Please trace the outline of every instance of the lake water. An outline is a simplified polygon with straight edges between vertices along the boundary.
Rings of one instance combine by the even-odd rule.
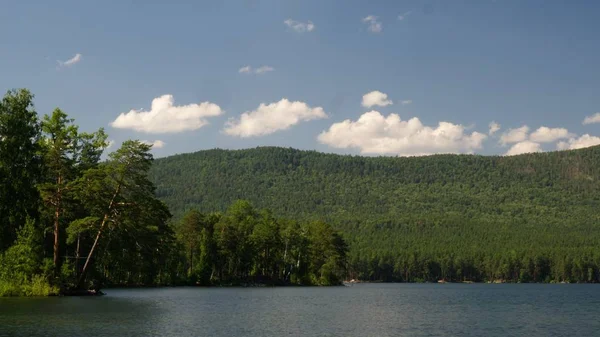
[[[106,290],[107,296],[100,297],[34,298],[0,298],[0,336],[241,336],[542,336],[600,336],[600,285],[482,284],[359,284],[349,287],[215,288],[112,289]]]

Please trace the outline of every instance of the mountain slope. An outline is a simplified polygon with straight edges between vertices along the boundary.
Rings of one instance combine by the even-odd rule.
[[[159,198],[165,201],[176,216],[180,216],[186,209],[197,208],[203,211],[221,211],[236,199],[248,199],[257,207],[270,208],[277,215],[297,219],[324,219],[333,223],[349,240],[354,264],[377,264],[373,266],[354,267],[370,274],[368,278],[394,278],[401,254],[420,254],[435,259],[459,255],[472,258],[511,253],[517,257],[534,254],[548,258],[563,258],[573,252],[593,260],[600,243],[600,147],[570,151],[530,154],[511,157],[460,155],[441,155],[407,158],[345,156],[282,148],[265,147],[245,150],[209,150],[157,159],[151,171],[151,179],[155,182]],[[389,265],[390,272],[382,271],[382,265]],[[378,276],[372,273],[388,273]]]
[[[158,194],[176,215],[190,207],[199,207],[202,211],[221,210],[237,199],[248,199],[257,206],[270,208],[280,215],[307,218],[324,217],[330,219],[372,220],[391,219],[424,212],[439,214],[458,212],[463,215],[486,215],[494,218],[500,216],[527,220],[529,216],[550,215],[568,219],[581,216],[597,203],[600,184],[600,146],[581,150],[524,155],[511,157],[495,157],[460,155],[441,155],[425,157],[403,158],[380,157],[376,158],[344,156],[280,148],[261,148],[245,150],[211,150],[156,159],[150,175],[158,187]]]

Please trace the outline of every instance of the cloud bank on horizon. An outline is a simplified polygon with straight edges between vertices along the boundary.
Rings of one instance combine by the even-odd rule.
[[[596,137],[585,134],[578,138],[576,134],[570,132],[565,128],[550,128],[543,125],[533,132],[529,133],[529,127],[525,125],[518,128],[508,130],[500,136],[500,144],[504,145],[513,144],[505,154],[507,156],[538,152],[543,152],[542,143],[556,143],[555,148],[558,150],[567,150],[578,149],[598,145],[600,145],[600,137]]]
[[[437,154],[461,153],[472,154],[483,148],[485,141],[492,137],[497,138],[500,147],[509,147],[503,155],[509,156],[543,151],[543,144],[554,143],[557,150],[579,149],[600,144],[600,137],[585,134],[579,137],[565,128],[541,126],[532,132],[529,126],[525,125],[515,128],[510,128],[496,136],[502,127],[495,120],[489,123],[487,133],[475,131],[467,132],[468,128],[462,125],[442,120],[434,126],[425,126],[417,116],[404,121],[399,114],[394,113],[384,116],[380,111],[372,110],[363,114],[356,120],[348,119],[333,123],[316,137],[318,142],[336,149],[354,149],[365,155],[419,156]],[[197,130],[208,124],[207,118],[221,116],[224,112],[218,105],[208,102],[176,106],[172,95],[164,95],[153,99],[150,110],[132,110],[126,113],[122,113],[111,123],[112,127],[137,131],[151,134],[174,133]],[[227,135],[240,138],[261,137],[289,129],[303,122],[330,118],[322,107],[312,107],[301,101],[293,101],[284,98],[270,104],[262,103],[256,109],[242,113],[239,117],[230,117],[224,124],[222,132]],[[393,102],[386,93],[376,90],[362,96],[361,106],[366,108],[391,106]],[[161,140],[143,141],[155,148],[163,148],[166,144]],[[584,120],[593,123],[595,116],[589,116]],[[410,100],[401,101],[403,105],[410,104]]]
[[[481,148],[483,142],[488,136],[478,132],[466,133],[464,126],[447,122],[439,122],[436,127],[425,126],[418,118],[414,117],[404,122],[397,113],[384,116],[379,112],[374,110],[361,115],[357,121],[348,120],[332,124],[329,129],[321,133],[318,137],[319,142],[335,148],[347,149],[351,148],[358,149],[361,154],[411,156],[418,156],[445,153],[472,153],[476,150]]]

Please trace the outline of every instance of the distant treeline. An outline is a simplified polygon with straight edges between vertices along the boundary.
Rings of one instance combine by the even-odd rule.
[[[206,215],[194,210],[187,212],[178,227],[178,236],[185,247],[188,282],[202,285],[253,283],[319,285],[338,285],[345,275],[347,246],[341,236],[326,223],[318,221],[301,224],[295,221],[287,221],[275,218],[269,210],[256,211],[247,201],[237,201],[224,214],[214,213]]]
[[[441,155],[407,158],[345,156],[271,147],[242,150],[209,150],[157,159],[150,171],[150,178],[157,186],[157,196],[167,204],[178,220],[187,209],[196,208],[202,212],[223,211],[236,199],[246,199],[259,208],[268,208],[278,217],[303,221],[324,220],[341,232],[349,247],[347,277],[375,281],[486,281],[503,280],[511,282],[599,282],[600,275],[600,146],[578,150],[530,154],[511,157],[464,155]]]

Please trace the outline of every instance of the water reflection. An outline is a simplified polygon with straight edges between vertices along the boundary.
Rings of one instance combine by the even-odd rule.
[[[74,298],[0,299],[0,336],[338,336],[443,336],[448,335],[487,336],[524,335],[530,336],[571,335],[593,335],[600,330],[600,324],[597,319],[600,315],[600,287],[593,285],[513,285],[362,284],[351,287],[317,288],[215,288],[211,289],[193,288],[107,290],[108,296],[97,298]]]

